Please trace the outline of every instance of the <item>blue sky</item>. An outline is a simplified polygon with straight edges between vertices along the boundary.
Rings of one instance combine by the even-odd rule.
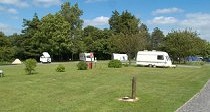
[[[64,2],[68,1],[72,4],[78,3],[80,9],[82,9],[84,13],[81,18],[84,20],[84,26],[93,25],[100,28],[109,27],[108,20],[112,16],[112,11],[116,10],[120,12],[127,10],[140,19],[140,21],[148,26],[150,32],[152,32],[154,27],[158,27],[166,34],[172,30],[182,30],[188,28],[194,31],[197,31],[201,38],[210,41],[210,0],[0,0],[0,31],[1,31],[8,35],[15,33],[20,33],[23,27],[22,28],[23,19],[32,19],[34,13],[37,13],[40,19],[49,13],[54,13],[60,11],[60,5]]]

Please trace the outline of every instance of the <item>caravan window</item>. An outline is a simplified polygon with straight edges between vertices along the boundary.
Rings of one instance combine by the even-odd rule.
[[[164,60],[164,56],[162,55],[158,55],[157,58],[157,60]]]

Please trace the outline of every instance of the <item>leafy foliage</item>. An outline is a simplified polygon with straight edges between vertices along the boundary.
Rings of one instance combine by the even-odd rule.
[[[206,46],[205,41],[199,38],[196,32],[192,32],[187,30],[183,31],[174,31],[170,33],[166,36],[166,38],[164,42],[163,49],[171,54],[171,56],[176,60],[177,58],[179,62],[181,58],[182,59],[183,59],[188,56],[192,56],[196,55],[203,54],[204,51],[206,51]]]
[[[35,71],[35,69],[37,62],[35,59],[27,59],[24,63],[25,65],[25,69],[26,73],[30,75],[31,73],[32,75],[32,71]]]
[[[68,38],[70,25],[68,23],[61,14],[57,13],[55,15],[49,14],[41,19],[42,23],[40,25],[40,30],[37,35],[37,41],[39,41],[41,51],[49,51],[50,53],[51,54],[56,57],[58,56],[60,58],[58,59],[59,61],[61,56],[62,58],[62,54],[65,54],[66,52],[70,52],[71,44],[70,40]]]
[[[162,31],[157,27],[155,27],[154,30],[151,35],[151,46],[152,50],[160,50],[160,47],[163,41],[165,36],[164,35]]]
[[[187,65],[194,65],[198,66],[201,65],[201,66],[205,65],[205,62],[201,61],[198,61],[194,62],[186,62]]]
[[[94,52],[95,55],[96,53],[97,58],[100,59],[107,59],[108,57],[111,53],[111,46],[109,49],[109,44],[110,44],[109,39],[111,36],[111,32],[109,30],[103,29],[105,30],[100,30],[100,29],[93,26],[88,26],[84,28],[83,40],[86,47],[86,51],[89,52]]]
[[[111,60],[110,62],[109,60],[108,67],[111,68],[121,68],[122,66],[122,62],[118,60]]]
[[[65,66],[64,66],[61,64],[59,64],[56,69],[57,72],[65,72]]]
[[[10,61],[14,55],[15,54],[14,49],[14,47],[12,47],[11,43],[7,37],[1,32],[0,33],[0,62],[6,61]]]
[[[138,26],[140,22],[140,20],[138,19],[133,15],[127,11],[123,11],[121,15],[118,11],[114,11],[113,14],[109,20],[110,28],[113,32],[117,33],[130,34],[134,34],[138,32]]]
[[[139,23],[140,25],[140,20],[138,19],[133,15],[127,11],[122,12],[122,14],[120,14],[116,11],[115,11],[109,21],[111,31],[114,32],[115,35],[112,36],[113,40],[113,44],[114,48],[118,49],[118,52],[120,52],[128,54],[129,60],[135,56],[137,51],[145,49],[148,45],[147,41],[149,36],[148,35],[148,31],[145,25],[141,23],[141,27],[138,27]]]
[[[77,3],[76,4],[71,6],[69,2],[65,2],[65,3],[61,5],[61,9],[60,12],[61,14],[69,24],[70,25],[68,38],[70,39],[70,42],[72,46],[71,45],[72,61],[74,57],[73,56],[74,54],[79,53],[79,52],[84,50],[84,45],[82,41],[80,41],[81,39],[82,32],[82,28],[83,20],[79,18],[81,17],[79,16],[82,16],[83,12],[84,11],[80,10]]]
[[[40,45],[39,47],[39,41],[37,41],[35,37],[37,34],[39,30],[40,20],[38,17],[39,16],[35,13],[32,19],[33,20],[29,20],[23,19],[23,25],[24,29],[22,31],[23,35],[22,36],[23,40],[21,44],[20,48],[24,47],[23,52],[24,56],[25,54],[25,59],[33,57],[34,58],[38,59],[39,57],[40,52],[39,49]]]
[[[87,70],[88,65],[87,65],[85,61],[81,61],[77,64],[78,70]]]
[[[39,19],[38,14],[35,13],[31,20],[25,19],[23,21],[23,27],[22,34],[14,34],[10,36],[7,36],[0,32],[0,61],[10,61],[16,58],[23,60],[31,58],[38,60],[42,52],[46,51],[50,53],[54,61],[62,61],[78,59],[79,53],[84,52],[94,52],[95,56],[100,60],[104,60],[111,59],[112,53],[124,53],[128,54],[129,61],[135,57],[138,51],[147,49],[148,50],[160,50],[168,52],[172,58],[176,61],[176,59],[184,59],[186,56],[193,55],[193,56],[198,55],[206,58],[210,57],[210,45],[208,41],[202,40],[197,33],[190,30],[180,31],[173,31],[169,33],[165,36],[161,30],[156,26],[150,36],[146,24],[141,23],[140,19],[139,19],[129,12],[127,10],[120,13],[118,11],[114,11],[109,21],[110,29],[107,28],[101,29],[94,26],[87,26],[82,30],[83,22],[81,16],[83,15],[83,11],[79,7],[77,3],[72,5],[68,2],[66,2],[61,5],[61,9],[57,12],[53,14],[48,14]]]

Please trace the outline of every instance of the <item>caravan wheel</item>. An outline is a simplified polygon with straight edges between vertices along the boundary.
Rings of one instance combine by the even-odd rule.
[[[154,67],[150,64],[148,66],[150,67]]]

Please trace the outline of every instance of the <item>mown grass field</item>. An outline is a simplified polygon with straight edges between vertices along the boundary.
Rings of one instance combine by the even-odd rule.
[[[26,75],[24,69],[24,65],[20,65],[0,66],[0,69],[4,70],[6,76],[0,79],[0,112],[8,112],[6,111],[15,112],[173,112],[200,90],[202,87],[210,77],[209,70],[210,72],[210,66],[205,65],[200,68],[187,67],[169,68],[158,68],[136,67],[133,66],[116,69],[106,67],[108,62],[98,62],[96,66],[91,70],[83,70],[85,71],[77,70],[76,66],[77,62],[68,62],[62,63],[66,68],[66,72],[56,72],[55,69],[59,63],[45,64],[38,64],[36,68],[36,73],[32,75]],[[140,100],[134,103],[117,101],[118,99],[124,96],[131,96],[131,79],[134,74],[137,78],[137,96]]]

